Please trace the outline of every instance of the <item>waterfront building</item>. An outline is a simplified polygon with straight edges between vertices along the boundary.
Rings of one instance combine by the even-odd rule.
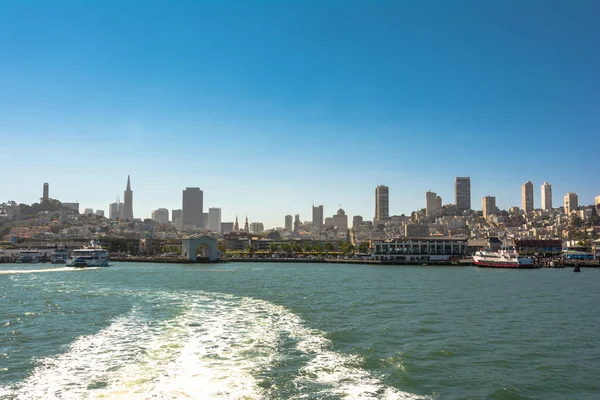
[[[441,205],[442,201],[440,196],[437,196],[436,192],[426,191],[426,213],[427,217],[434,217],[440,214],[441,209]]]
[[[249,231],[250,233],[259,234],[263,232],[264,232],[264,224],[260,222],[254,222],[249,224]]]
[[[177,210],[172,210],[171,215],[172,220],[172,224],[179,230],[183,230],[183,210],[181,209],[175,209]]]
[[[48,183],[44,183],[43,186],[43,191],[42,202],[46,203],[47,202],[49,201],[49,185]]]
[[[168,209],[164,208],[160,208],[152,211],[152,219],[160,224],[165,224],[169,223],[169,213]]]
[[[363,217],[359,215],[357,215],[353,217],[353,223],[352,225],[353,229],[356,229],[360,227],[363,223]]]
[[[389,220],[389,190],[388,186],[382,185],[376,186],[375,195],[375,215],[374,219],[377,221],[385,221]]]
[[[548,211],[552,209],[552,189],[551,185],[547,182],[543,182],[545,183],[541,186],[541,208],[546,211]]]
[[[373,250],[372,257],[377,260],[382,260],[400,262],[443,262],[461,258],[466,255],[468,244],[468,240],[464,238],[432,237],[415,237],[413,238],[400,238],[389,241],[373,241],[372,246]]]
[[[455,202],[458,210],[462,212],[463,211],[467,211],[471,209],[471,192],[470,177],[455,177]]]
[[[528,181],[522,185],[522,208],[526,215],[533,211],[534,207],[534,193],[532,181]]]
[[[234,231],[234,222],[221,222],[221,232],[224,233],[230,233]]]
[[[482,205],[483,217],[487,219],[490,216],[497,213],[496,203],[496,199],[495,196],[486,196],[482,198]]]
[[[324,212],[323,205],[315,206],[313,204],[312,211],[312,217],[313,227],[318,229],[322,227],[324,223],[323,218],[324,220]]]
[[[408,238],[424,237],[428,237],[430,235],[429,228],[428,224],[417,224],[409,223],[404,225],[404,236]]]
[[[133,196],[133,192],[131,189],[130,180],[130,176],[128,175],[126,190],[125,189],[124,194],[123,213],[122,218],[126,220],[133,221],[134,217],[133,212],[132,202]]]
[[[520,239],[514,242],[516,249],[519,253],[534,254],[543,254],[544,256],[560,254],[562,252],[563,244],[562,240],[549,240],[527,239]]]
[[[203,213],[203,191],[196,187],[188,187],[182,192],[183,230],[197,229],[202,227]]]
[[[221,224],[221,208],[209,208],[208,215],[208,228],[210,231],[217,232],[221,232],[222,229]]]
[[[292,231],[293,229],[293,219],[292,215],[286,215],[285,218],[285,222],[284,226],[286,231]]]
[[[568,215],[569,215],[578,208],[578,197],[576,193],[568,192],[564,197],[564,213]]]

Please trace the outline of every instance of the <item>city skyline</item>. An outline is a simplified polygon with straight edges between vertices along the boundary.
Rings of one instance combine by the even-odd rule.
[[[599,27],[595,20],[600,4],[553,2],[551,7],[535,1],[515,7],[503,2],[421,4],[384,1],[376,3],[211,4],[189,3],[174,7],[158,4],[105,3],[89,5],[67,0],[59,5],[37,2],[0,4],[0,33],[5,49],[0,55],[0,135],[5,165],[16,173],[6,175],[1,196],[30,204],[39,200],[42,183],[51,184],[50,197],[81,204],[83,208],[106,209],[123,190],[123,176],[130,174],[134,180],[133,216],[148,219],[155,208],[181,209],[181,189],[199,186],[205,194],[204,206],[221,207],[223,222],[245,215],[270,227],[281,226],[283,216],[299,214],[304,222],[311,219],[311,204],[324,204],[324,216],[333,215],[341,203],[347,214],[373,218],[373,188],[382,183],[390,188],[389,215],[407,214],[424,206],[424,193],[431,189],[449,204],[455,197],[452,181],[459,176],[470,176],[472,206],[477,208],[483,195],[495,195],[499,209],[521,205],[521,184],[530,180],[535,186],[535,209],[540,207],[539,185],[550,181],[556,206],[567,192],[577,192],[581,204],[592,203],[599,190],[595,167],[600,138],[597,134],[600,80]]]
[[[197,199],[193,200],[199,202],[198,206],[194,209],[196,214],[202,213],[203,208],[202,203],[203,203],[204,191],[197,187],[187,187],[182,192],[181,202],[179,206],[173,207],[154,206],[150,211],[149,216],[135,217],[141,219],[154,219],[154,213],[159,210],[174,211],[179,211],[183,214],[183,204],[186,198],[186,193],[188,193],[188,199],[192,191]],[[525,211],[522,206],[523,198],[525,191],[525,186],[529,189],[533,188],[533,182],[529,181],[520,186],[521,198],[521,205],[515,204],[504,207],[498,205],[496,195],[488,194],[481,197],[482,201],[480,209],[471,207],[472,210],[485,212],[486,198],[493,198],[493,205],[492,209],[504,210],[508,211],[512,207],[520,208]],[[440,205],[456,205],[455,203],[449,202],[442,203],[441,197],[434,192],[427,190],[424,194],[423,205],[408,212],[398,213],[389,212],[389,216],[405,214],[409,216],[414,211],[427,210],[429,201],[433,202],[436,212]],[[385,185],[379,185],[375,187],[375,199],[373,199],[371,210],[372,215],[348,212],[345,213],[351,217],[359,216],[365,220],[374,220],[377,208],[378,190],[384,190],[383,195],[386,199],[385,203],[392,203],[389,199],[389,186]],[[281,223],[282,218],[292,217],[290,215],[276,216],[273,214],[268,214],[270,217],[266,219],[268,223],[253,217],[250,221],[264,224],[265,229],[285,228],[285,221]],[[549,186],[550,204],[553,204],[553,197],[558,195],[552,192],[551,186],[546,180],[540,187],[538,195],[533,194],[533,209],[544,209],[544,197],[543,193],[545,185]],[[323,220],[328,214],[328,208],[323,205],[317,206],[313,204],[311,208],[311,213],[305,218],[301,219],[302,222],[308,222],[313,223],[315,215],[319,215]],[[107,207],[108,213],[104,212],[105,208],[99,208],[89,207],[85,204],[78,203],[80,206],[80,210],[90,209],[95,211],[103,211],[109,219],[113,215],[112,206],[118,204],[124,208],[124,203],[111,203]],[[208,218],[210,209],[214,211],[218,210],[218,220],[224,223],[233,223],[233,217],[231,220],[222,218],[221,211],[221,207],[209,207],[202,217],[195,218]],[[468,191],[471,192],[471,182],[470,177],[455,177],[454,182],[454,193],[456,197],[457,180],[469,182]],[[579,201],[575,207],[582,206],[595,205],[599,200],[600,196],[594,196],[590,202],[584,201]],[[581,198],[578,192],[567,192],[564,197],[565,201],[569,194],[576,196],[577,200]],[[41,201],[49,185],[46,181],[43,185]],[[195,220],[195,226],[208,224],[208,219],[205,221]],[[126,194],[131,191],[130,178],[128,174]],[[478,201],[471,195],[468,201],[472,204],[478,204]],[[236,220],[240,212],[231,212],[225,215],[234,215]],[[555,207],[563,207],[564,202],[559,201]],[[175,223],[175,212],[169,222]],[[342,206],[339,203],[334,209],[334,213]],[[64,203],[68,203],[61,199],[57,199]],[[296,213],[296,220],[300,215]],[[182,227],[185,225],[182,219]],[[280,220],[271,224],[271,221],[276,221]],[[247,212],[245,217],[248,218]],[[539,199],[536,203],[535,199]]]

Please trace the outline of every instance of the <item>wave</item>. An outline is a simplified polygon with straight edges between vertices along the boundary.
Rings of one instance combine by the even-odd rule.
[[[35,398],[78,398],[145,399],[149,398],[252,399],[289,398],[406,399],[423,398],[385,385],[382,380],[362,368],[360,357],[334,352],[323,332],[307,328],[301,318],[283,307],[261,300],[205,292],[176,294],[162,293],[139,304],[129,313],[113,320],[109,326],[95,334],[78,337],[63,354],[38,360],[37,365],[30,375],[15,387],[0,388],[0,397],[24,399]]]
[[[0,275],[24,274],[30,274],[44,272],[55,272],[76,271],[80,271],[97,269],[101,267],[78,268],[72,267],[60,267],[62,268],[43,269],[39,269],[17,270],[0,270]]]

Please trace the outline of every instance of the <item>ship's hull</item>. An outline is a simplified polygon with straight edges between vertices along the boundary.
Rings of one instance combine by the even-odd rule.
[[[91,260],[87,259],[70,259],[66,264],[67,266],[72,267],[82,268],[89,267],[105,267],[109,265],[109,257],[104,259]]]
[[[486,260],[478,257],[474,257],[474,264],[479,267],[492,268],[501,268],[524,269],[531,269],[536,268],[532,262],[517,262],[501,260]]]
[[[531,269],[536,267],[532,264],[523,264],[506,262],[486,261],[475,261],[475,265],[479,267],[488,268],[503,268],[526,269]]]

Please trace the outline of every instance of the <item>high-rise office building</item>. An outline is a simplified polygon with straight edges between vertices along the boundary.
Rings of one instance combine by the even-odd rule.
[[[221,232],[221,208],[209,208],[208,215],[208,229],[213,232]]]
[[[124,196],[123,211],[122,218],[125,220],[133,221],[134,216],[133,215],[132,201],[133,195],[133,191],[131,190],[130,179],[129,174],[128,176],[126,189],[124,192]]]
[[[496,206],[496,198],[493,196],[486,196],[482,198],[482,205],[483,217],[486,218],[491,215],[497,213]]]
[[[294,226],[293,228],[294,232],[298,232],[300,228],[301,223],[299,214],[295,214],[294,221]]]
[[[221,222],[221,232],[224,233],[229,233],[234,232],[234,222]]]
[[[522,185],[522,207],[523,211],[527,214],[534,210],[534,193],[532,181],[528,181]]]
[[[458,211],[467,211],[471,209],[471,192],[470,177],[455,177],[455,201]]]
[[[104,217],[104,210],[97,209],[95,212],[96,217],[97,216]]]
[[[426,215],[429,217],[434,217],[440,214],[441,208],[441,197],[434,192],[428,191],[426,193]]]
[[[595,204],[594,202],[595,206],[596,206],[600,205],[600,196],[596,196],[595,199]]]
[[[287,231],[292,231],[293,229],[293,219],[292,215],[286,215],[285,218],[285,222],[284,229]]]
[[[382,185],[376,186],[375,195],[375,220],[380,221],[384,221],[389,220],[389,190],[388,186]]]
[[[547,182],[543,182],[545,183],[541,186],[541,206],[542,210],[551,210],[552,208],[552,189],[551,185]]]
[[[323,205],[315,206],[313,204],[312,211],[312,217],[313,227],[315,228],[319,228],[323,227],[324,219],[324,212]]]
[[[578,197],[576,193],[568,192],[564,197],[564,210],[565,214],[570,214],[578,208]]]
[[[357,215],[353,217],[353,221],[352,225],[353,229],[356,229],[360,227],[363,223],[363,217],[359,215]]]
[[[91,208],[85,208],[84,211],[84,215],[88,216],[92,216],[94,214],[94,210]]]
[[[123,214],[123,210],[124,208],[122,203],[121,203],[119,198],[118,197],[115,203],[110,203],[109,206],[109,218],[112,219],[122,218]]]
[[[263,232],[264,230],[264,224],[260,222],[251,222],[249,226],[249,232],[252,233],[259,234]]]
[[[49,201],[49,185],[48,183],[44,183],[43,186],[43,191],[42,202],[46,203],[47,202]]]
[[[152,219],[160,224],[165,224],[169,223],[169,213],[168,209],[164,208],[159,208],[159,209],[152,211]]]
[[[182,191],[182,209],[183,213],[182,217],[183,223],[183,230],[198,229],[202,227],[203,213],[203,192],[197,187],[189,187]]]
[[[175,210],[171,210],[171,216],[172,224],[179,230],[183,230],[183,210],[179,209]]]

